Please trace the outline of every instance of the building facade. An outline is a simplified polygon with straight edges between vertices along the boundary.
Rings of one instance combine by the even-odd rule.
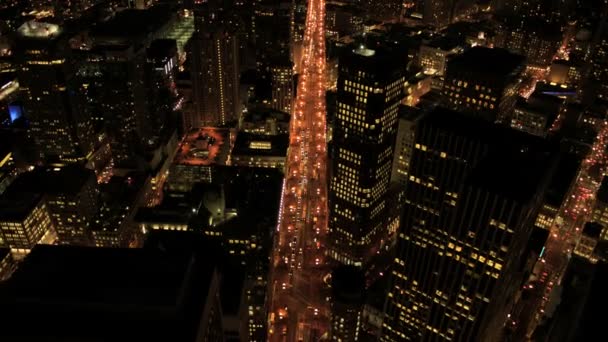
[[[502,49],[494,49],[479,47],[474,47],[463,54],[455,57],[448,62],[446,74],[442,92],[447,101],[447,106],[452,109],[472,115],[482,117],[489,121],[506,121],[510,117],[516,103],[522,73],[524,69],[524,58]]]
[[[554,150],[541,139],[439,108],[422,119],[418,124],[400,229],[398,234],[397,251],[390,277],[381,341],[458,340],[493,341],[501,331],[523,278],[524,251],[530,237],[546,186],[546,179],[553,166]]]
[[[392,168],[391,175],[391,182],[403,185],[407,183],[411,157],[414,147],[416,123],[423,114],[419,109],[413,107],[401,106],[399,112],[399,117]]]
[[[404,96],[405,73],[403,64],[398,56],[387,52],[358,47],[344,55],[340,61],[340,72],[338,81],[337,112],[333,127],[333,156],[331,164],[332,175],[330,182],[328,255],[342,264],[361,266],[374,254],[382,240],[386,207],[385,196],[387,192],[390,179],[394,140],[397,130],[398,108]]]
[[[37,244],[42,242],[46,236],[54,234],[54,228],[46,205],[42,195],[29,193],[15,194],[9,194],[4,193],[0,199],[0,238],[2,246],[8,247],[21,253],[26,253],[30,250]]]
[[[241,104],[239,96],[239,78],[240,74],[239,59],[239,34],[230,15],[224,12],[223,8],[214,1],[194,3],[195,29],[190,46],[190,62],[193,92],[192,98],[199,122],[194,125],[195,127],[224,125],[240,118],[241,114]]]
[[[92,125],[89,119],[83,112],[75,94],[70,91],[74,77],[74,63],[66,37],[62,35],[62,27],[52,24],[30,21],[22,25],[18,31],[15,55],[22,64],[18,69],[18,76],[20,88],[23,93],[24,105],[29,123],[28,134],[34,143],[40,158],[51,161],[73,162],[82,161],[87,154],[92,151],[93,145]]]
[[[283,63],[277,63],[270,66],[272,92],[271,107],[276,110],[291,114],[295,93],[293,75],[293,63],[287,61]]]
[[[365,276],[363,271],[357,267],[342,265],[332,271],[331,319],[330,334],[330,340],[335,341],[358,341],[360,338],[360,329],[362,325],[362,314],[365,301]]]

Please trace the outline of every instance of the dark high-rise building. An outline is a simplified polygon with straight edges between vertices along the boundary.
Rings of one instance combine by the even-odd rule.
[[[142,205],[145,192],[149,191],[150,183],[143,174],[134,173],[123,177],[113,176],[108,183],[100,185],[100,205],[91,225],[91,229],[92,244],[98,247],[121,247],[138,246],[141,241],[139,239],[143,233],[136,226],[133,220],[138,207]]]
[[[93,138],[91,120],[84,114],[73,90],[74,74],[74,60],[71,55],[67,39],[62,33],[62,27],[52,24],[30,21],[21,26],[18,31],[17,42],[14,51],[16,58],[21,64],[17,71],[20,87],[22,91],[26,116],[29,122],[29,135],[35,144],[41,158],[48,160],[58,160],[66,162],[73,162],[82,160],[92,149]]]
[[[555,166],[556,149],[543,139],[438,107],[418,122],[397,247],[387,297],[385,320],[382,329],[382,341],[427,340],[451,341],[455,340],[476,341],[494,341],[501,331],[517,292],[524,279],[525,252],[548,183]]]
[[[163,118],[156,115],[163,108],[152,104],[160,98],[151,98],[150,86],[155,87],[160,84],[148,81],[154,77],[149,72],[155,72],[147,68],[147,49],[154,40],[163,36],[175,16],[170,5],[160,5],[144,10],[124,10],[111,19],[92,28],[90,35],[93,41],[93,47],[87,54],[87,60],[78,72],[83,81],[82,88],[87,91],[87,108],[92,111],[91,115],[103,117],[103,123],[110,137],[111,147],[114,162],[117,167],[136,167],[139,159],[146,150],[156,147],[162,123],[158,121]],[[170,65],[170,58],[168,58],[165,65]],[[153,106],[154,111],[150,112]]]
[[[169,127],[174,126],[177,120],[172,116],[175,107],[178,103],[178,98],[176,82],[177,76],[179,59],[177,41],[170,39],[158,39],[153,41],[147,51],[146,76],[146,84],[148,103],[148,107],[146,111],[147,116],[145,121],[144,134],[149,137],[149,140],[156,144],[161,140],[160,135]],[[168,124],[172,121],[174,125]]]
[[[454,57],[448,63],[442,92],[446,99],[449,108],[475,116],[480,116],[489,121],[505,121],[510,117],[516,103],[522,73],[524,69],[524,57],[514,54],[502,49],[494,49],[479,47],[475,47],[460,55]]]
[[[3,341],[37,341],[44,340],[67,341],[127,341],[132,340],[189,342],[200,341],[218,342],[223,340],[220,300],[220,279],[214,263],[210,263],[205,256],[191,250],[169,251],[163,246],[133,249],[38,245],[34,248],[7,282],[3,283],[0,292],[0,303],[5,310],[0,314],[5,324],[0,336]],[[36,329],[26,328],[36,325]]]
[[[62,168],[38,168],[30,172],[20,174],[7,190],[7,194],[14,193],[38,193],[43,195],[46,206],[57,234],[58,243],[63,244],[86,245],[90,244],[89,229],[93,217],[97,210],[98,196],[97,180],[94,171],[90,170],[78,165],[70,165]]]
[[[357,341],[360,337],[360,330],[362,323],[362,313],[365,302],[365,276],[363,271],[359,268],[352,266],[343,265],[333,270],[331,280],[332,284],[331,305],[331,315],[330,338],[333,341]]]
[[[290,46],[290,35],[292,22],[292,0],[256,0],[254,8],[253,30],[256,48],[256,63],[259,70],[265,70],[268,66],[268,62],[274,59],[285,59],[289,60]]]
[[[198,119],[194,127],[224,125],[240,118],[241,114],[241,105],[239,95],[239,48],[240,50],[238,28],[235,22],[234,14],[222,6],[221,1],[217,0],[193,4],[195,19],[195,31],[189,46],[189,57],[192,76],[193,93],[192,98]]]
[[[362,47],[358,47],[345,53],[340,60],[337,99],[337,113],[334,121],[333,134],[333,156],[331,164],[332,175],[330,183],[328,255],[343,264],[361,266],[375,253],[383,234],[386,207],[385,196],[387,192],[390,179],[394,141],[397,128],[398,107],[404,96],[405,65],[399,55],[387,51],[373,50]]]

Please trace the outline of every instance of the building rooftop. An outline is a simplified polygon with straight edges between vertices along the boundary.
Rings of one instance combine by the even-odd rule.
[[[202,128],[200,129],[191,131],[187,133],[183,139],[174,161],[176,164],[197,165],[206,166],[204,165],[225,164],[230,150],[232,132],[230,129],[214,128]]]
[[[412,121],[413,121],[419,118],[423,115],[423,111],[417,107],[413,107],[405,105],[400,105],[398,111],[399,119],[403,120]]]
[[[232,155],[244,156],[242,155],[261,156],[259,155],[268,156],[286,156],[289,143],[289,134],[280,134],[272,136],[255,134],[240,132],[237,136],[234,147],[232,151]]]
[[[512,146],[514,150],[521,146],[542,143],[545,139],[535,136],[481,119],[469,116],[466,114],[442,107],[438,106],[429,111],[420,121],[421,125],[430,125],[444,131],[478,140],[488,144],[507,145]]]
[[[79,193],[88,182],[95,178],[94,171],[79,165],[67,165],[69,166],[53,168],[38,167],[32,171],[20,174],[7,189],[7,193],[32,192],[37,192],[49,194],[66,194],[75,195]]]
[[[28,21],[18,28],[18,32],[21,36],[26,38],[45,39],[53,39],[59,36],[62,32],[62,28],[59,26],[54,24],[42,22],[32,20]]]
[[[42,195],[38,193],[26,192],[12,193],[10,194],[5,191],[0,197],[0,220],[12,222],[21,222],[25,220],[32,211],[42,200]]]
[[[384,82],[393,81],[395,78],[395,73],[400,73],[404,75],[407,62],[407,52],[394,52],[389,49],[382,47],[374,47],[361,44],[350,44],[339,57],[339,74],[346,74],[355,73],[358,71],[364,71],[374,78],[375,81]]]
[[[280,111],[265,107],[257,107],[251,109],[244,115],[243,120],[244,122],[259,123],[263,123],[270,119],[274,119],[280,122],[284,123],[289,124],[290,118],[290,114]]]
[[[472,169],[468,179],[469,184],[473,184],[505,195],[517,200],[524,200],[534,194],[543,177],[548,176],[547,171],[557,159],[557,146],[542,138],[476,118],[472,118],[454,111],[438,107],[419,120],[419,128],[429,125],[440,132],[444,132],[475,141],[485,146],[487,152],[477,161],[470,161]]]
[[[191,211],[186,208],[166,208],[159,206],[154,207],[143,207],[139,208],[134,218],[134,221],[140,223],[161,223],[186,224],[190,221],[191,215]]]
[[[450,51],[463,45],[462,39],[456,39],[452,37],[445,36],[441,36],[436,38],[425,44],[426,46],[438,49],[445,51]]]
[[[2,340],[15,340],[7,337],[19,336],[21,341],[47,340],[54,341],[150,340],[193,341],[206,298],[208,288],[214,276],[214,265],[188,251],[170,253],[160,248],[132,249],[37,245],[7,282],[0,284],[0,302],[3,306],[2,319],[5,325],[0,334]],[[26,329],[33,326],[37,329]]]
[[[107,21],[95,25],[91,30],[91,35],[95,41],[103,41],[109,43],[128,44],[144,41],[146,37],[159,30],[170,21],[175,14],[170,4],[160,4],[144,10],[129,9],[118,12],[114,17]]]
[[[560,109],[564,102],[564,100],[556,96],[551,95],[540,92],[535,91],[527,100],[517,104],[520,105],[525,109],[535,111],[539,113],[553,114],[557,115]]]
[[[448,61],[447,69],[449,74],[451,71],[462,72],[470,72],[479,75],[492,75],[495,77],[505,77],[523,68],[526,57],[512,53],[505,49],[497,48],[474,47],[461,54],[455,56]]]
[[[336,268],[332,271],[331,281],[332,285],[332,292],[333,300],[349,304],[363,304],[365,296],[365,274],[361,269],[354,266],[349,266],[343,265]]]
[[[603,229],[602,225],[596,222],[586,222],[583,228],[583,235],[584,235],[591,238],[599,239],[601,233]]]
[[[485,157],[476,165],[468,176],[467,183],[518,201],[526,202],[538,193],[538,189],[542,187],[545,179],[550,175],[555,164],[557,151],[546,144],[540,142],[523,146],[517,149],[500,147],[491,149]]]
[[[162,61],[177,55],[178,51],[177,46],[177,42],[173,39],[157,39],[152,41],[147,51],[148,57],[157,60]]]

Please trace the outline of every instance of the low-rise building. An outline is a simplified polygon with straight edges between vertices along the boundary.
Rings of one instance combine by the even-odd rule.
[[[240,133],[237,137],[231,156],[232,165],[239,166],[243,166],[269,168],[276,168],[284,171],[289,141],[289,136],[285,134],[271,136],[245,133]]]

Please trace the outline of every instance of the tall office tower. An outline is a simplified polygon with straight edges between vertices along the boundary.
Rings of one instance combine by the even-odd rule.
[[[528,99],[520,98],[518,100],[512,118],[509,123],[512,128],[543,137],[547,135],[551,127],[560,113],[564,101],[556,96],[549,95],[536,91]]]
[[[505,122],[510,116],[515,106],[524,65],[524,57],[511,53],[506,50],[475,47],[460,55],[456,56],[448,62],[445,79],[442,91],[448,102],[448,107],[457,111],[481,117],[487,120]]]
[[[292,30],[292,0],[257,0],[254,6],[254,34],[256,49],[256,63],[259,70],[264,71],[268,66],[268,61],[277,58],[281,58],[289,60],[290,52],[290,34]]]
[[[241,104],[239,100],[239,39],[238,28],[234,22],[234,14],[222,6],[221,1],[216,0],[193,4],[195,19],[195,29],[190,46],[190,64],[192,76],[193,96],[195,111],[200,119],[196,127],[224,125],[241,117]]]
[[[78,165],[70,165],[62,168],[38,168],[30,172],[20,174],[7,190],[7,193],[38,193],[43,195],[46,206],[57,235],[58,243],[73,245],[90,245],[89,227],[97,210],[98,194],[97,180],[94,171],[90,170]]]
[[[573,254],[579,257],[584,258],[593,263],[597,263],[599,258],[596,248],[598,245],[603,228],[603,226],[596,222],[588,222],[583,225],[582,233],[573,251]]]
[[[286,58],[272,63],[270,67],[272,92],[271,107],[274,109],[288,113],[290,113],[293,107],[294,93],[293,63]]]
[[[423,112],[418,108],[406,106],[400,106],[399,111],[399,118],[392,166],[391,177],[390,179],[391,183],[397,183],[403,185],[407,185],[411,157],[414,149],[415,131],[418,120],[423,116]]]
[[[144,56],[132,50],[130,46],[119,45],[109,46],[98,46],[93,50],[89,61],[99,72],[98,76],[89,86],[95,90],[95,103],[99,106],[98,110],[103,118],[104,125],[110,137],[110,144],[114,163],[118,167],[135,167],[138,151],[143,149],[143,142],[138,129],[143,122],[146,107],[145,98],[145,91],[143,81],[143,72]]]
[[[85,81],[82,85],[88,92],[87,102],[102,118],[110,138],[113,159],[116,166],[128,168],[137,167],[138,162],[145,151],[154,147],[161,127],[150,112],[150,102],[155,99],[150,99],[146,73],[146,50],[153,41],[164,33],[175,16],[170,5],[163,6],[159,5],[146,10],[123,10],[110,20],[94,26],[90,33],[94,46],[87,52],[87,61],[79,71]]]
[[[47,207],[41,194],[20,192],[16,193],[12,193],[5,192],[0,197],[0,245],[3,247],[8,247],[20,253],[26,253],[37,244],[51,238],[54,234],[54,228]]]
[[[390,278],[381,341],[427,340],[446,341],[494,341],[501,332],[517,291],[524,280],[526,249],[548,182],[555,167],[556,148],[541,138],[438,107],[418,122],[397,247],[397,252]]]
[[[166,132],[166,128],[174,126],[168,123],[172,121],[175,125],[177,121],[173,116],[173,111],[178,102],[178,98],[176,82],[177,76],[179,59],[177,42],[172,39],[157,39],[152,42],[147,50],[146,77],[146,88],[148,93],[148,97],[144,133],[154,143],[160,142],[162,133]]]
[[[194,250],[167,251],[166,247],[126,248],[98,248],[38,245],[26,257],[18,269],[0,290],[0,305],[7,310],[0,314],[0,319],[4,322],[0,337],[4,341],[38,341],[43,340],[91,342],[96,341],[163,341],[186,342],[199,341],[218,342],[223,341],[220,288],[220,276],[214,263],[209,263],[206,255]],[[28,330],[27,326],[37,326]]]
[[[345,53],[340,60],[337,99],[337,114],[334,121],[333,138],[332,178],[330,182],[328,255],[342,264],[361,266],[377,251],[385,227],[386,195],[390,178],[394,140],[397,128],[398,107],[404,96],[405,66],[400,55],[391,52],[358,47]]]
[[[48,160],[57,160],[65,162],[72,162],[81,161],[92,150],[93,144],[92,126],[89,118],[85,116],[73,90],[74,68],[74,61],[71,57],[67,37],[62,36],[62,28],[56,25],[31,21],[22,25],[18,30],[17,41],[14,51],[16,57],[22,64],[17,70],[20,87],[23,92],[24,104],[29,125],[28,134],[34,142],[41,158]]]
[[[342,265],[332,271],[331,284],[332,282],[331,307],[331,315],[330,338],[333,341],[356,341],[360,338],[359,333],[362,322],[362,313],[365,302],[365,276],[363,271],[358,267]]]

